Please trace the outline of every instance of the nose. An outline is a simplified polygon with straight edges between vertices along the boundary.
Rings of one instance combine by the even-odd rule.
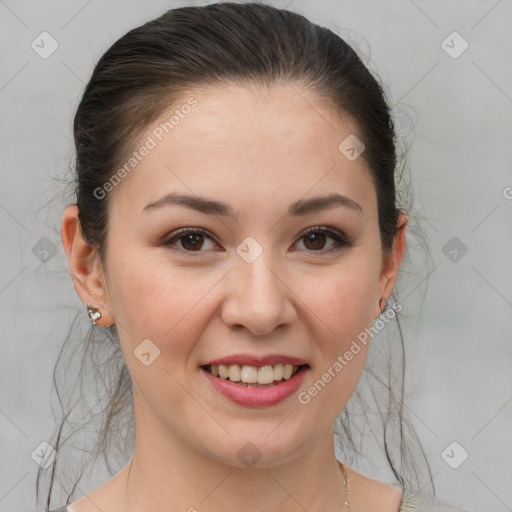
[[[296,312],[293,302],[293,292],[287,283],[286,277],[276,264],[265,257],[266,251],[261,254],[253,263],[248,263],[241,258],[237,258],[235,266],[228,275],[227,294],[221,312],[221,317],[225,325],[231,328],[246,328],[255,335],[264,335],[270,333],[279,326],[290,325],[296,317]]]

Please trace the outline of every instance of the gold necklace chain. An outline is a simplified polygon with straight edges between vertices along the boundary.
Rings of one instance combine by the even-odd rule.
[[[347,509],[350,512],[350,505],[348,493],[348,479],[346,471],[344,465],[340,462],[339,461],[340,468],[342,472],[343,478],[343,484],[345,496],[345,500],[343,504]]]

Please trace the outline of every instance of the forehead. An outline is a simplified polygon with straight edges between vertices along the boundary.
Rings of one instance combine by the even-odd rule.
[[[337,190],[359,201],[372,200],[374,192],[364,158],[349,161],[338,147],[351,134],[357,133],[357,127],[330,107],[314,92],[296,85],[284,83],[267,88],[258,88],[230,85],[194,90],[177,101],[150,126],[145,130],[134,151],[149,147],[125,176],[114,192],[140,211],[146,203],[169,191],[178,191],[201,195],[222,194],[226,201],[242,204],[246,200],[261,200],[268,204],[278,200],[288,203],[310,192]]]
[[[182,117],[169,135],[179,137],[180,142],[195,145],[201,139],[205,144],[229,146],[232,150],[237,146],[250,157],[253,152],[262,155],[268,155],[268,148],[299,145],[313,143],[321,149],[336,150],[338,145],[332,143],[345,133],[352,133],[357,130],[348,117],[341,116],[331,108],[315,93],[298,85],[285,83],[268,87],[225,85],[221,87],[210,87],[191,94],[172,106],[172,111],[181,110],[193,97],[197,104],[190,112]],[[156,128],[169,119],[169,113],[164,113],[155,124]],[[259,141],[265,141],[268,146],[256,146]],[[278,158],[283,151],[275,152],[274,158]]]

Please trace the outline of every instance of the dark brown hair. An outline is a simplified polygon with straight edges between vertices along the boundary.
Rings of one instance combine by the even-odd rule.
[[[364,157],[377,194],[379,226],[383,251],[390,250],[395,236],[399,211],[395,180],[399,179],[397,148],[394,124],[383,87],[367,68],[351,46],[330,30],[312,23],[300,14],[259,3],[239,3],[224,2],[200,7],[186,7],[170,10],[157,18],[131,30],[114,43],[97,62],[77,110],[73,125],[76,151],[76,166],[75,190],[81,228],[85,239],[91,246],[96,246],[103,261],[106,249],[110,197],[100,198],[95,191],[109,181],[146,129],[180,98],[198,88],[230,84],[266,87],[284,83],[302,86],[312,91],[336,112],[349,118],[357,128],[357,135],[365,144]],[[88,353],[94,361],[95,381],[104,383],[105,393],[100,398],[107,404],[98,412],[103,421],[94,452],[101,452],[107,462],[111,445],[117,443],[120,458],[128,454],[129,444],[119,436],[114,440],[114,432],[126,428],[124,437],[133,435],[131,381],[118,344],[104,341],[117,338],[115,327],[101,329],[95,326],[79,344],[84,361]],[[416,461],[407,461],[411,450],[406,439],[407,428],[417,443],[413,427],[408,425],[403,416],[403,365],[397,393],[391,392],[391,377],[381,378],[370,368],[364,369],[388,394],[384,400],[375,400],[383,426],[383,443],[386,460],[399,483],[411,489],[420,487],[419,482],[413,483],[407,472],[416,474]],[[346,457],[348,447],[360,455],[353,438],[354,418],[350,418],[348,405],[338,419],[337,435],[347,441],[339,446]],[[66,411],[57,430],[54,448],[59,452],[67,440],[63,438],[63,429],[74,405]],[[51,467],[51,477],[46,506],[49,510],[55,472],[59,456]],[[351,402],[366,400],[357,390]],[[63,389],[59,392],[54,371],[54,382],[64,411],[62,400]],[[81,364],[79,377],[83,378],[85,363]],[[399,325],[402,359],[403,342]],[[37,493],[39,489],[40,468],[37,480]],[[71,495],[79,480],[75,479]],[[391,428],[393,417],[398,423]]]

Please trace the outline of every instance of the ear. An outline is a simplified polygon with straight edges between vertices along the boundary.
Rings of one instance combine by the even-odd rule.
[[[406,244],[406,227],[408,220],[407,214],[401,209],[397,223],[397,232],[394,239],[392,248],[386,256],[384,261],[379,279],[379,294],[376,300],[377,303],[374,312],[374,317],[376,318],[381,315],[379,300],[382,297],[389,299],[395,285],[405,250]]]
[[[74,285],[77,292],[84,305],[91,305],[99,309],[102,317],[95,323],[101,326],[107,326],[115,322],[110,312],[110,301],[103,267],[96,247],[89,246],[83,237],[78,217],[78,207],[74,204],[67,207],[63,213],[61,227],[61,238],[67,257]]]

